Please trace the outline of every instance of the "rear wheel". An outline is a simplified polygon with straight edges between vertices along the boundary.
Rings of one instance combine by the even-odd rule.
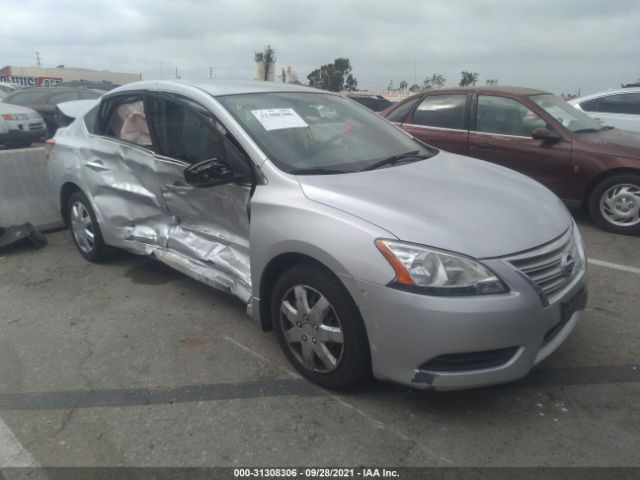
[[[67,212],[73,240],[80,254],[86,259],[93,262],[98,262],[106,259],[111,250],[105,245],[94,213],[90,203],[85,195],[80,191],[75,191],[69,198],[67,205]]]
[[[606,178],[594,187],[589,200],[589,212],[596,223],[605,230],[616,233],[625,234],[640,234],[640,174],[622,174]]]
[[[349,387],[357,383],[365,377],[370,367],[368,345],[365,329],[358,311],[346,290],[331,274],[321,267],[310,265],[297,265],[285,272],[277,281],[272,294],[271,305],[272,323],[281,346],[288,359],[301,374],[310,380],[324,387],[337,389]]]

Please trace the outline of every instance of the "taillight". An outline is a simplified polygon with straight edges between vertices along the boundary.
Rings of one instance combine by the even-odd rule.
[[[2,117],[5,120],[13,120],[13,116],[10,114],[3,114]]]
[[[56,143],[55,139],[51,138],[46,140],[45,155],[46,160],[50,160],[50,156],[52,148],[54,147]]]

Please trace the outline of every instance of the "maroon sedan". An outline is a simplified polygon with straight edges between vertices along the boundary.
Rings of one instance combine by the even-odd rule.
[[[604,229],[617,233],[640,234],[640,134],[604,126],[555,95],[539,90],[514,87],[471,87],[433,90],[413,96],[385,110],[382,115],[425,143],[453,152],[492,162],[516,170],[537,180],[553,191],[571,207],[586,206],[595,222]]]

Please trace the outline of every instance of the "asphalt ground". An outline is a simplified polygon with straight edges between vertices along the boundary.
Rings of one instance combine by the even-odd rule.
[[[373,380],[346,394],[323,391],[294,374],[272,334],[263,334],[238,301],[151,260],[122,253],[107,264],[90,264],[78,255],[67,230],[48,234],[49,246],[38,251],[26,246],[0,252],[0,466],[360,466],[640,466],[640,237],[619,236],[598,230],[583,214],[576,214],[590,257],[589,302],[579,325],[564,345],[523,380],[502,386],[455,392],[420,392]]]

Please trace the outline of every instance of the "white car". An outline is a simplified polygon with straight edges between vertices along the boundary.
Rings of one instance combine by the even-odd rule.
[[[6,96],[8,94],[12,92],[16,89],[16,87],[9,83],[4,82],[0,82],[0,100]]]
[[[26,147],[30,145],[34,142],[45,138],[47,134],[46,126],[44,121],[40,114],[29,108],[0,102],[0,144],[9,147]]]
[[[605,124],[606,125],[625,130],[636,131],[640,131],[640,88],[623,88],[625,89],[611,90],[577,98],[571,100],[567,102]]]

